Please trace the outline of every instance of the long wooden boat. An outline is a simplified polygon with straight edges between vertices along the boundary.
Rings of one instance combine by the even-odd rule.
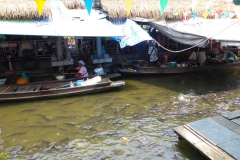
[[[133,64],[129,66],[125,66],[124,68],[120,68],[117,70],[123,74],[132,74],[136,75],[159,74],[171,74],[184,73],[201,72],[211,70],[219,70],[232,68],[236,68],[240,67],[240,63],[238,62],[234,62],[236,63],[220,64],[215,64],[203,66],[189,67],[179,67],[171,68],[166,66],[164,67],[140,67],[136,64]]]
[[[72,83],[76,82],[75,80],[71,79],[60,80],[41,82],[33,83],[18,85],[19,84],[0,85],[0,101],[17,100],[30,99],[34,99],[48,97],[52,97],[79,94],[83,94],[97,92],[103,91],[118,87],[125,85],[125,82],[120,80],[121,81],[112,81],[108,78],[103,78],[102,77],[101,82],[95,84],[84,86],[76,86],[70,87],[70,81],[72,81]]]

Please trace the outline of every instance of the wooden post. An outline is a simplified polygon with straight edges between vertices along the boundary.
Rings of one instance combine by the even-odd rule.
[[[101,58],[105,58],[103,57],[102,56],[102,50],[101,45],[102,47],[101,41],[101,37],[97,37],[96,39],[97,47],[97,53],[99,60]],[[102,67],[102,64],[100,63],[99,62],[98,67]]]
[[[58,61],[62,61],[63,57],[62,42],[62,37],[59,37],[58,36],[56,45],[57,49],[57,57]],[[59,71],[63,69],[63,66],[59,66]]]

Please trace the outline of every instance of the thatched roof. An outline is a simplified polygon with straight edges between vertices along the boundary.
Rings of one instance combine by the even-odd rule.
[[[163,18],[168,19],[181,19],[185,18],[187,19],[192,17],[192,13],[191,8],[192,0],[180,0],[182,1],[174,0],[169,0],[168,4],[163,15],[160,14],[160,9],[159,0],[135,0],[134,4],[131,10],[130,15],[127,15],[126,7],[125,4],[125,0],[101,0],[102,10],[107,13],[110,19],[117,19],[134,18],[159,19]],[[0,19],[34,19],[39,17],[37,8],[35,0],[0,0]],[[238,7],[236,12],[236,6],[232,2],[230,7],[226,4],[226,0],[212,0],[210,1],[214,2],[210,5],[208,18],[213,18],[217,15],[219,10],[222,10],[224,15],[233,18],[237,18],[237,11],[240,17],[240,10]],[[84,9],[85,5],[83,0],[61,0],[65,6],[69,9]],[[203,17],[203,14],[206,10],[206,5],[210,0],[203,0],[199,0],[199,1],[195,9],[198,17]],[[54,0],[47,0],[44,8],[42,17],[51,17],[52,14],[51,9],[49,2]]]
[[[39,17],[39,15],[35,0],[0,0],[0,19],[34,19]],[[52,13],[48,1],[47,1],[44,7],[42,17],[51,17]]]
[[[109,17],[113,19],[116,18],[135,18],[137,17],[149,19],[159,19],[163,18],[168,19],[180,19],[185,18],[187,19],[192,17],[192,12],[191,8],[192,4],[192,0],[169,0],[167,6],[163,15],[160,14],[160,7],[159,0],[135,0],[134,4],[132,8],[129,16],[127,16],[125,4],[125,0],[101,0],[102,4],[102,8],[104,11],[108,13]],[[235,13],[234,9],[236,6],[231,1],[231,4],[229,8],[225,0],[210,0],[214,2],[210,5],[208,12],[209,12],[208,18],[215,18],[215,15],[219,13],[217,12],[220,10],[224,11],[221,13],[226,13],[225,15],[231,16],[231,18],[236,18],[237,16],[236,11]],[[203,13],[206,11],[206,7],[209,0],[199,0],[194,12],[197,12],[197,16],[199,17],[203,17]]]
[[[65,6],[69,9],[85,9],[85,5],[83,0],[61,0]]]

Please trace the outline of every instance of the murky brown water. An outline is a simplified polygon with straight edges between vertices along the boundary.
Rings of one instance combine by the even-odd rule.
[[[87,95],[25,102],[15,102],[1,103],[0,112],[0,127],[2,131],[1,136],[3,140],[4,152],[16,159],[81,159],[85,160],[96,159],[113,159],[115,160],[132,159],[204,159],[204,157],[184,141],[179,141],[172,128],[181,125],[204,118],[234,110],[239,109],[240,105],[240,98],[239,94],[240,82],[240,69],[234,70],[226,70],[218,72],[209,72],[198,74],[189,74],[143,77],[123,77],[127,86],[110,91]],[[127,144],[122,141],[121,137],[126,137],[130,140]]]

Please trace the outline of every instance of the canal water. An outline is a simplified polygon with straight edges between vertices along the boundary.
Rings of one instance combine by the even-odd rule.
[[[110,159],[118,160],[131,159],[180,159],[201,160],[206,158],[197,152],[184,140],[180,141],[172,128],[194,121],[235,110],[239,109],[240,105],[240,69],[234,69],[232,70],[224,70],[216,72],[211,71],[200,73],[173,75],[149,76],[140,76],[120,77],[127,82],[125,86],[110,91],[78,96],[30,101],[1,103],[0,110],[0,119],[1,137],[3,140],[3,152],[7,154],[14,159],[46,159],[90,160],[95,159],[99,160]],[[122,137],[128,138],[124,142]]]

